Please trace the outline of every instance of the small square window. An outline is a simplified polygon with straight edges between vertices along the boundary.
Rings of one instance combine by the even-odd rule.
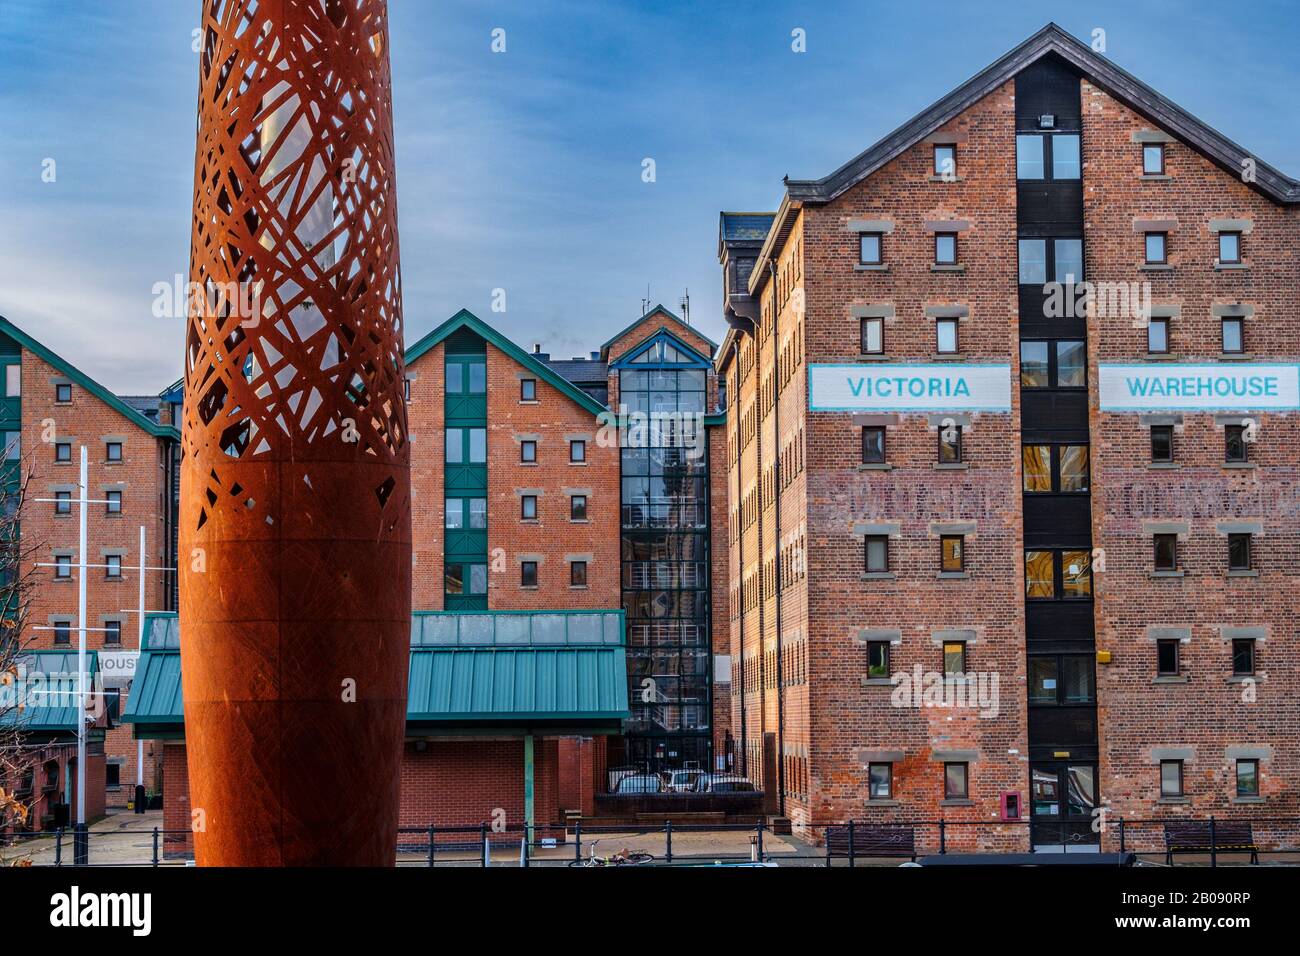
[[[892,763],[869,763],[869,799],[876,800],[887,800],[892,798]]]
[[[587,520],[587,495],[572,495],[570,498],[570,519],[574,521],[583,521]]]
[[[1241,232],[1219,232],[1218,237],[1218,255],[1220,264],[1237,264],[1241,262]]]
[[[859,238],[860,263],[866,265],[879,265],[883,263],[882,252],[883,239],[881,233],[862,233]]]
[[[883,353],[883,331],[884,319],[879,317],[862,318],[860,327],[861,349],[862,354],[876,355]]]
[[[72,385],[69,383],[58,383],[55,387],[55,398],[57,403],[66,404],[72,402]]]
[[[538,586],[538,562],[534,561],[523,561],[521,564],[521,586],[526,587],[534,587]]]
[[[1224,317],[1221,324],[1221,344],[1223,353],[1244,353],[1244,320],[1239,317]]]
[[[1159,571],[1177,571],[1177,534],[1154,534],[1154,570]]]
[[[123,447],[121,442],[106,442],[105,447],[106,462],[121,462],[123,459]]]
[[[868,679],[889,679],[890,645],[889,641],[870,641],[868,645]]]
[[[1143,148],[1143,175],[1164,175],[1164,144],[1145,144]]]
[[[943,647],[943,664],[945,677],[953,677],[965,675],[966,669],[966,643],[959,641],[954,642],[944,642]]]
[[[538,516],[537,504],[538,500],[536,495],[523,495],[521,498],[521,518],[524,520],[536,520]]]
[[[72,559],[71,555],[56,555],[55,560],[56,567],[55,572],[56,578],[65,579],[70,579],[72,576]]]
[[[1020,344],[1021,386],[1027,388],[1050,387],[1049,342],[1027,341]]]
[[[940,540],[941,544],[941,570],[946,573],[958,573],[964,571],[964,535],[943,535]]]
[[[969,798],[968,777],[968,764],[964,762],[944,763],[944,797],[948,800],[963,800]]]
[[[55,645],[69,645],[72,626],[71,622],[63,621],[57,621],[53,623],[54,631],[54,641]]]
[[[586,440],[573,440],[569,442],[570,452],[570,463],[586,463]]]
[[[958,464],[962,462],[962,426],[953,425],[948,427],[941,426],[938,430],[938,463],[943,464]]]
[[[121,621],[104,621],[104,643],[107,645],[121,645],[122,641],[122,625]]]
[[[1169,677],[1179,675],[1180,642],[1176,639],[1162,639],[1157,641],[1157,675]]]
[[[445,565],[444,578],[444,592],[449,595],[460,595],[464,593],[464,566],[459,563],[449,563]]]
[[[935,233],[934,247],[935,263],[939,265],[949,265],[957,263],[957,235],[953,233]]]
[[[111,514],[122,514],[122,492],[119,490],[110,490],[105,493],[106,509],[106,513]]]
[[[1228,566],[1230,571],[1245,571],[1251,569],[1252,536],[1248,533],[1235,533],[1228,535]]]
[[[882,464],[886,462],[885,453],[885,426],[864,426],[862,433],[862,460],[864,464]]]
[[[72,493],[68,491],[59,491],[55,493],[55,514],[60,515],[68,515],[72,513]]]
[[[1259,761],[1255,759],[1237,759],[1236,764],[1236,796],[1241,797],[1258,797],[1260,793],[1259,784]]]
[[[1256,667],[1255,662],[1255,640],[1247,638],[1248,639],[1232,639],[1232,660],[1234,676],[1250,676],[1255,674]]]
[[[587,587],[587,574],[588,566],[586,561],[572,561],[570,564],[571,582],[571,587]]]
[[[486,499],[480,498],[468,499],[469,509],[469,528],[479,530],[487,528],[487,503]]]
[[[111,578],[120,578],[122,575],[122,559],[120,555],[107,555],[105,558],[105,566],[106,577]]]
[[[5,393],[6,397],[21,397],[22,389],[21,390],[22,368],[20,361],[16,361],[5,366]]]
[[[949,144],[935,144],[934,149],[934,175],[948,179],[956,178],[956,146]]]
[[[536,463],[537,459],[537,444],[535,440],[525,440],[520,443],[521,453],[521,462],[526,463]]]
[[[865,540],[865,565],[867,573],[884,573],[889,571],[889,540],[887,535],[868,535]]]
[[[1167,264],[1167,233],[1161,232],[1147,232],[1145,236],[1145,260],[1147,264]]]
[[[70,463],[72,460],[72,446],[70,442],[55,442],[55,461],[59,463]]]
[[[1151,353],[1169,353],[1169,319],[1165,317],[1153,317],[1148,320],[1147,330],[1148,334],[1147,351]]]
[[[1183,779],[1183,760],[1165,760],[1160,762],[1160,792],[1162,797],[1180,797],[1184,796]]]
[[[464,527],[463,499],[457,498],[446,498],[445,503],[445,521],[443,526],[447,529],[458,530]]]
[[[1045,178],[1044,141],[1044,136],[1037,134],[1017,134],[1016,141],[1017,180],[1041,180]]]
[[[959,322],[956,318],[942,318],[936,320],[936,352],[942,354],[953,354],[959,352],[958,339]]]
[[[1174,455],[1174,427],[1170,425],[1152,425],[1151,430],[1151,461],[1156,462],[1172,462]]]
[[[1246,438],[1247,426],[1241,424],[1225,426],[1225,462],[1245,462],[1249,459]]]
[[[530,378],[520,379],[520,400],[529,402],[537,400],[536,395],[536,380]]]

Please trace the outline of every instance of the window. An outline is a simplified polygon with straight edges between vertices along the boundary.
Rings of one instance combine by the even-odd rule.
[[[70,463],[72,460],[72,447],[70,442],[55,442],[55,461],[59,463]]]
[[[963,676],[966,669],[966,643],[959,641],[945,642],[943,646],[943,664],[945,677]]]
[[[55,514],[60,515],[66,515],[71,514],[72,493],[69,491],[57,491],[55,494]]]
[[[868,660],[867,664],[868,678],[876,680],[889,678],[890,645],[889,641],[870,641],[868,645]]]
[[[520,582],[523,587],[538,587],[538,561],[523,561],[521,564],[521,575]]]
[[[950,762],[944,764],[944,797],[948,800],[967,800],[969,795],[968,782],[968,764],[964,762]]]
[[[1057,448],[1059,460],[1059,490],[1063,493],[1083,493],[1089,491],[1089,448],[1085,445],[1064,445]]]
[[[537,442],[534,440],[522,440],[520,446],[521,462],[526,463],[537,463]]]
[[[446,563],[444,574],[444,592],[449,595],[460,595],[464,593],[464,566],[460,563]]]
[[[1145,260],[1147,264],[1167,264],[1167,233],[1161,232],[1146,232],[1145,237]]]
[[[947,144],[935,144],[934,149],[934,175],[947,178],[953,178],[956,174],[956,159],[955,155],[956,149],[955,145]]]
[[[521,518],[524,520],[536,520],[538,516],[537,504],[538,500],[536,495],[523,495],[521,498]]]
[[[1087,599],[1091,597],[1091,552],[1084,550],[1035,550],[1026,552],[1026,598],[1032,600],[1064,600]]]
[[[1259,776],[1258,767],[1259,761],[1255,759],[1237,759],[1236,764],[1236,796],[1241,797],[1259,797]]]
[[[4,439],[4,459],[7,461],[18,461],[21,457],[21,432],[5,432],[3,437]]]
[[[5,371],[5,391],[6,397],[21,397],[21,363],[14,363],[6,366]]]
[[[469,528],[477,530],[486,529],[487,525],[487,502],[485,498],[468,499],[469,507]]]
[[[875,800],[880,799],[887,800],[892,798],[892,763],[869,763],[869,799]]]
[[[860,263],[866,265],[879,265],[883,263],[882,252],[882,233],[864,233],[859,236],[860,250]]]
[[[54,643],[57,645],[70,645],[71,622],[65,621],[57,621],[53,623],[54,631]]]
[[[1053,493],[1087,493],[1090,487],[1089,473],[1089,447],[1085,445],[1023,445],[1022,450],[1023,491],[1030,494]]]
[[[1255,643],[1254,639],[1232,639],[1232,663],[1234,676],[1250,676],[1255,674]]]
[[[964,535],[944,535],[940,537],[941,551],[941,571],[947,573],[955,573],[964,571]]]
[[[1087,363],[1085,342],[1073,340],[1062,340],[1057,342],[1037,341],[1024,341],[1020,345],[1021,385],[1026,388],[1044,388],[1048,387],[1081,388],[1087,385]]]
[[[447,428],[445,434],[445,464],[458,464],[464,462],[463,437],[463,430],[456,428]]]
[[[865,568],[868,573],[885,573],[889,571],[889,537],[884,535],[867,535],[865,541]]]
[[[122,621],[110,620],[104,622],[104,643],[107,645],[120,645],[122,642]]]
[[[1046,241],[1042,239],[1022,239],[1018,241],[1019,261],[1019,284],[1044,285],[1047,280],[1047,260]]]
[[[570,463],[586,463],[586,440],[571,440],[569,444],[570,452]]]
[[[962,462],[962,426],[953,425],[948,427],[941,426],[938,431],[938,460],[940,464],[958,464]]]
[[[957,233],[946,233],[936,232],[934,242],[935,249],[934,253],[936,265],[951,265],[957,263]]]
[[[105,555],[105,572],[107,578],[120,578],[122,575],[122,559],[120,555]]]
[[[445,503],[445,528],[456,530],[464,528],[465,524],[463,510],[463,499],[457,498],[446,498]]]
[[[1149,353],[1169,353],[1169,328],[1170,320],[1166,317],[1153,317],[1148,320],[1148,336],[1147,349]]]
[[[1228,565],[1230,571],[1247,571],[1251,569],[1252,536],[1248,533],[1235,533],[1228,535]]]
[[[55,555],[55,562],[56,566],[55,573],[56,578],[65,579],[70,579],[72,576],[72,559],[71,555]]]
[[[1225,425],[1225,462],[1247,462],[1248,454],[1246,436],[1247,426],[1242,424]]]
[[[1156,462],[1173,462],[1174,425],[1152,425],[1151,430],[1151,461]]]
[[[1055,282],[1067,284],[1083,281],[1083,263],[1082,240],[1078,239],[1053,239],[1054,272]]]
[[[958,352],[958,320],[954,318],[938,318],[936,322],[936,352],[942,354],[952,354]]]
[[[1020,346],[1021,381],[1022,387],[1033,388],[1050,387],[1049,342],[1022,342]]]
[[[1050,139],[1052,158],[1052,178],[1057,181],[1068,180],[1077,180],[1081,178],[1080,142],[1078,134],[1054,134]]]
[[[1164,144],[1145,144],[1143,148],[1143,175],[1164,175]]]
[[[1084,341],[1057,341],[1056,346],[1056,370],[1058,387],[1086,387],[1086,351]]]
[[[883,345],[883,328],[884,320],[880,317],[870,317],[861,319],[860,329],[861,347],[862,354],[882,354],[884,350]]]
[[[1153,536],[1153,563],[1155,571],[1176,571],[1178,566],[1177,553],[1177,534],[1160,533]]]
[[[445,366],[446,376],[446,390],[448,394],[484,394],[486,390],[486,363],[481,360],[461,361],[450,357]]]
[[[122,492],[119,490],[110,490],[105,493],[106,509],[106,514],[122,514]]]
[[[1160,765],[1160,791],[1161,797],[1180,797],[1184,796],[1183,781],[1183,760],[1161,760]]]
[[[1156,641],[1157,661],[1157,676],[1178,676],[1180,671],[1180,641],[1176,639],[1161,639]]]
[[[1035,654],[1028,657],[1029,700],[1030,704],[1055,706],[1091,702],[1095,700],[1095,683],[1092,657],[1087,655],[1049,655]]]
[[[123,447],[121,442],[111,441],[105,443],[105,449],[106,461],[115,463],[123,461]]]
[[[587,520],[587,495],[572,495],[570,498],[570,520],[577,521],[583,521]]]
[[[1017,134],[1016,140],[1017,180],[1040,180],[1045,178],[1044,143],[1045,137],[1038,134]]]
[[[56,403],[65,404],[72,402],[72,385],[69,383],[58,383],[55,387],[56,397]]]
[[[1218,256],[1220,264],[1236,264],[1241,262],[1241,232],[1219,232],[1218,237]]]
[[[520,400],[527,402],[536,401],[536,380],[530,378],[520,379]]]
[[[1223,317],[1221,325],[1221,344],[1223,353],[1244,353],[1244,319],[1240,317]]]
[[[106,779],[106,789],[116,789],[121,787],[120,778],[121,764],[117,763],[105,763]]]
[[[468,430],[469,454],[469,463],[474,464],[481,464],[486,463],[486,428],[472,428]]]
[[[862,460],[864,464],[881,464],[885,463],[886,444],[885,427],[881,426],[864,426],[862,432]]]
[[[587,561],[575,560],[570,563],[571,587],[587,587]]]

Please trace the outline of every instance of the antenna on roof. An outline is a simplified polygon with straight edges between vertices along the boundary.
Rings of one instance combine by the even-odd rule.
[[[690,324],[690,307],[689,288],[687,287],[683,296],[680,300],[680,308],[682,315],[683,322],[688,325]]]
[[[646,294],[641,301],[641,314],[643,316],[649,312],[651,307],[650,292],[650,286],[647,282]]]

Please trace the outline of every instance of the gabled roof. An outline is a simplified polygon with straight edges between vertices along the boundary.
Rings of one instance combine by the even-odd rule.
[[[463,309],[405,350],[405,361],[407,365],[412,364],[437,345],[459,330],[468,329],[485,340],[593,414],[598,415],[606,411],[605,407],[579,388],[467,310]]]
[[[661,314],[684,329],[699,337],[715,352],[718,345],[710,339],[698,329],[690,325],[677,315],[669,310],[661,304],[657,304],[636,320],[609,339],[601,346],[600,355],[602,360],[607,360],[609,348],[648,319],[657,314]]]
[[[660,326],[656,331],[622,354],[610,367],[620,368],[634,364],[636,357],[644,353],[658,341],[665,341],[691,358],[694,364],[707,368],[712,364],[709,356],[704,355],[687,343],[666,326]],[[689,363],[680,363],[689,367]]]
[[[1239,175],[1247,158],[1256,162],[1256,188],[1277,203],[1300,203],[1300,183],[1261,160],[1051,22],[1001,58],[831,174],[818,180],[785,180],[790,201],[828,202],[843,193],[1044,56],[1055,54],[1085,75],[1089,80],[1230,172]]]
[[[179,430],[150,419],[126,402],[5,318],[0,315],[0,332],[9,336],[90,393],[108,405],[142,429],[154,436],[179,439]]]

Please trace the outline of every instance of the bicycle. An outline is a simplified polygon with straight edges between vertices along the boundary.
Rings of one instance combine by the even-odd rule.
[[[573,860],[567,866],[572,867],[630,866],[647,864],[652,862],[656,859],[652,854],[642,851],[636,851],[624,849],[607,857],[596,857],[596,845],[601,841],[593,840],[590,845],[590,854],[588,858]]]

